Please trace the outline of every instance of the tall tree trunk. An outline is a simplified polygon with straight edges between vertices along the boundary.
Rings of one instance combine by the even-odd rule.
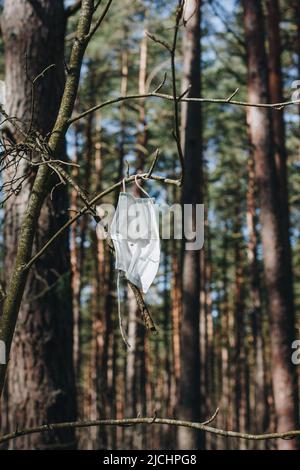
[[[171,296],[172,300],[172,348],[173,370],[173,375],[171,399],[173,414],[177,415],[178,398],[180,373],[180,332],[181,310],[182,303],[181,302],[181,280],[177,244],[174,239],[172,242],[172,263],[171,261],[172,269]]]
[[[235,209],[235,223],[234,238],[235,236],[234,251],[235,281],[234,286],[234,303],[233,307],[234,313],[234,318],[233,330],[234,337],[233,358],[234,382],[234,428],[242,432],[246,432],[246,414],[247,414],[245,394],[246,376],[246,357],[245,348],[246,350],[245,325],[244,292],[244,283],[241,242],[241,209],[238,199]],[[239,442],[239,449],[245,449],[245,442]],[[238,192],[236,197],[240,198]]]
[[[172,275],[171,280],[171,292],[172,324],[172,381],[171,404],[174,417],[178,415],[179,393],[180,367],[180,328],[182,312],[182,278],[180,268],[180,251],[177,240],[172,240],[171,255],[171,271]],[[174,186],[171,190],[171,196],[173,199],[174,203],[178,203],[179,195],[179,190]],[[174,432],[175,436],[177,436],[177,428]]]
[[[296,52],[298,59],[297,63],[298,79],[299,81],[300,73],[300,5],[298,0],[294,0],[293,3],[294,11],[295,15],[296,29],[296,37],[295,46]],[[299,89],[299,83],[296,88]],[[300,111],[300,105],[299,107],[299,113]]]
[[[230,333],[229,328],[229,313],[228,290],[228,225],[225,221],[222,247],[223,251],[222,268],[222,289],[223,295],[219,310],[220,322],[220,352],[219,356],[221,365],[220,370],[220,382],[219,387],[221,391],[220,397],[221,401],[221,408],[223,412],[223,420],[221,426],[228,430],[232,426],[231,419],[232,419],[230,397],[231,397],[230,388],[229,363],[230,359],[230,346],[229,337]],[[227,440],[223,440],[226,449],[230,448],[230,444]]]
[[[292,292],[290,284],[291,280],[288,274],[290,260],[286,251],[280,217],[281,211],[276,182],[276,171],[272,143],[271,117],[268,109],[258,108],[247,108],[247,118],[253,151],[256,180],[258,189],[260,209],[260,218],[264,259],[264,266],[270,321],[272,365],[272,376],[277,424],[277,430],[281,432],[296,428],[298,424],[297,389],[296,372],[291,360],[291,344],[295,337],[294,328],[294,318]],[[264,40],[264,33],[263,14],[260,1],[254,0],[244,1],[244,18],[247,52],[248,74],[248,94],[250,102],[267,102],[269,98],[268,85],[267,62]],[[277,448],[284,449],[296,449],[296,440],[280,440]]]
[[[253,341],[255,353],[254,379],[255,385],[255,411],[254,415],[255,427],[255,432],[260,433],[265,432],[267,428],[267,403],[266,376],[265,371],[266,367],[265,352],[265,343],[263,334],[262,315],[263,315],[261,293],[259,266],[257,257],[258,243],[258,238],[256,224],[255,182],[254,162],[251,154],[248,161],[248,177],[247,200],[247,218],[248,240],[248,259],[250,274],[250,289],[251,311],[253,334]]]
[[[79,342],[80,328],[80,314],[81,280],[81,275],[79,267],[79,261],[77,237],[77,225],[73,224],[71,228],[70,245],[71,274],[72,276],[72,295],[73,317],[73,359],[76,377],[78,378],[79,350],[80,348]],[[72,163],[76,164],[72,168],[72,175],[73,181],[78,181],[79,174],[78,161],[78,144],[79,130],[77,125],[74,131],[74,154]],[[75,214],[78,209],[78,195],[76,189],[72,187],[71,194],[71,212]]]
[[[139,111],[139,119],[137,133],[137,163],[136,167],[137,172],[143,170],[145,160],[145,156],[147,153],[146,144],[147,146],[148,135],[146,127],[146,114],[145,101],[143,98],[140,102]],[[139,75],[139,94],[144,95],[146,92],[147,65],[148,55],[148,39],[145,33],[141,41],[140,48]]]
[[[276,167],[277,185],[279,193],[281,216],[281,223],[283,234],[286,262],[283,268],[286,269],[286,276],[289,281],[287,286],[289,299],[292,304],[292,308],[294,311],[293,298],[294,300],[293,291],[292,258],[290,242],[290,232],[289,201],[287,166],[287,152],[285,142],[285,131],[284,110],[272,110],[272,124],[274,143],[275,167]],[[283,83],[281,63],[281,50],[280,23],[280,17],[279,4],[278,0],[267,0],[267,14],[269,54],[268,56],[269,70],[269,80],[270,98],[272,102],[283,102]]]
[[[74,420],[76,411],[75,400],[76,396],[72,360],[72,319],[70,277],[70,263],[67,232],[58,243],[54,244],[37,263],[29,275],[19,316],[19,320],[12,347],[7,385],[8,389],[8,401],[7,410],[10,429],[23,428],[49,422]],[[2,30],[4,38],[7,100],[6,107],[9,114],[29,123],[31,119],[31,83],[25,75],[25,53],[28,74],[32,80],[46,67],[52,64],[57,65],[47,72],[36,84],[34,92],[35,103],[32,124],[44,137],[53,128],[62,94],[64,83],[64,46],[65,16],[62,0],[42,0],[35,2],[5,0],[2,21]],[[5,268],[9,277],[12,271],[12,261],[15,257],[20,223],[26,207],[34,174],[24,183],[21,193],[10,198],[5,206]],[[47,197],[42,209],[34,245],[35,250],[41,248],[45,242],[64,222],[67,216],[67,196],[65,187],[60,186],[53,193],[53,198]],[[12,448],[22,448],[75,447],[74,431],[68,430],[63,432],[35,434],[10,442]],[[27,170],[25,159],[19,167],[19,174],[24,174]],[[18,141],[20,137],[12,128],[13,138]],[[13,175],[7,174],[8,179]]]
[[[200,306],[199,302],[200,288],[200,259],[199,250],[183,250],[183,304],[181,328],[181,349],[180,400],[179,412],[180,418],[199,422],[201,405],[200,384],[199,312]],[[182,204],[192,204],[194,209],[196,204],[201,203],[202,159],[201,114],[200,104],[190,103],[183,107],[182,128],[184,139],[185,173],[185,181],[183,185]],[[187,21],[184,32],[183,49],[184,60],[183,69],[184,76],[183,85],[184,90],[191,84],[191,96],[196,97],[200,96],[200,2],[195,0],[188,0],[185,5],[185,17]],[[179,428],[178,433],[178,448],[183,449],[197,449],[201,444],[201,434],[187,428]],[[195,220],[193,216],[192,224],[195,228]]]
[[[131,354],[134,354],[133,370],[130,375],[134,382],[134,392],[135,402],[134,407],[139,414],[146,415],[146,382],[147,378],[146,369],[146,358],[145,349],[146,345],[145,328],[143,323],[139,317],[140,313],[132,290],[128,288],[129,326],[129,341],[133,351],[128,352],[128,366],[133,364]],[[137,131],[137,140],[136,145],[137,149],[136,168],[137,173],[143,170],[144,166],[148,136],[146,125],[146,117],[145,100],[142,100],[139,107],[139,119]],[[146,87],[147,65],[148,58],[147,37],[146,35],[141,39],[140,49],[139,72],[139,93],[144,95]],[[136,446],[142,445],[144,449],[146,445],[146,437],[145,426],[141,431],[141,443],[135,433],[134,440]],[[142,191],[135,185],[133,189],[133,193],[135,197],[142,197]],[[132,337],[133,333],[136,337]]]
[[[208,199],[206,196],[206,214],[205,237],[206,242],[205,259],[205,277],[204,275],[205,289],[204,291],[205,295],[204,303],[205,321],[205,337],[206,351],[205,355],[206,359],[205,368],[205,385],[206,407],[208,416],[215,407],[216,409],[214,393],[215,392],[214,387],[214,352],[213,345],[214,329],[212,311],[212,285],[211,287],[212,279],[211,248],[209,228],[207,217],[208,217]],[[213,440],[211,435],[206,435],[206,448],[207,450],[211,449],[211,444]],[[207,196],[207,191],[204,192]]]
[[[283,101],[283,89],[281,65],[281,55],[280,18],[279,5],[278,0],[267,0],[267,30],[269,50],[268,58],[269,72],[269,82],[270,98],[271,102],[279,102]],[[272,113],[273,137],[274,141],[274,153],[278,187],[280,194],[280,198],[282,213],[282,221],[284,224],[284,229],[287,233],[287,242],[289,245],[289,238],[288,234],[289,226],[289,210],[288,199],[287,176],[287,155],[285,143],[285,135],[284,110],[274,110]]]

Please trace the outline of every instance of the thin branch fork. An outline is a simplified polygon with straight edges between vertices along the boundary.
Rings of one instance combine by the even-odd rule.
[[[90,41],[93,35],[94,35],[101,25],[107,14],[112,2],[112,0],[108,0],[108,1],[101,15],[94,25],[92,26],[90,31],[86,38],[88,42]]]

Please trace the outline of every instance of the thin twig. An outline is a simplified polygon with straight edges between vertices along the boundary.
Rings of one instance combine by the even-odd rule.
[[[153,161],[152,162],[149,170],[147,174],[147,178],[151,178],[152,174],[157,163],[158,159],[160,155],[160,151],[158,148],[155,152]]]
[[[64,422],[60,423],[46,424],[22,430],[16,429],[16,431],[12,433],[4,435],[0,438],[0,444],[26,435],[46,432],[70,428],[77,428],[109,426],[134,426],[142,424],[155,425],[166,425],[178,427],[185,427],[229,438],[236,438],[245,440],[254,441],[277,439],[291,439],[300,436],[300,430],[289,431],[281,433],[251,434],[229,431],[209,426],[208,425],[217,415],[217,410],[212,417],[203,423],[198,423],[186,421],[163,418],[152,417],[144,418],[118,419],[113,419],[75,422]]]
[[[112,3],[112,0],[108,0],[108,2],[105,7],[104,10],[99,18],[91,29],[89,33],[86,38],[87,41],[89,42],[93,36],[99,28],[106,16],[109,10]]]
[[[231,102],[234,96],[235,97],[239,91],[239,88],[238,88],[228,97],[227,102]]]
[[[181,169],[181,176],[180,181],[183,182],[184,178],[184,156],[181,144],[180,128],[179,115],[179,98],[177,97],[176,76],[176,64],[175,66],[177,41],[178,37],[179,25],[183,14],[183,10],[185,1],[183,0],[179,0],[176,15],[175,27],[174,31],[173,42],[172,47],[170,52],[171,56],[171,62],[172,84],[173,95],[174,109],[174,130],[173,135],[176,143],[178,155],[180,161]]]
[[[165,48],[170,52],[171,52],[171,49],[168,43],[162,39],[153,34],[149,33],[151,32],[146,31],[145,33],[149,39],[150,39],[154,42],[159,44]]]
[[[36,76],[32,81],[33,86],[39,79],[44,78],[45,75],[47,71],[57,66],[55,65],[57,64],[51,64],[49,65],[43,69],[41,73]]]
[[[180,98],[180,95],[177,99],[177,101],[184,102],[195,102],[207,104],[221,104],[238,106],[243,107],[268,108],[277,110],[281,110],[286,107],[293,105],[300,105],[300,100],[292,100],[283,102],[271,103],[254,103],[250,102],[238,101],[226,98],[227,99],[219,98],[200,98],[186,97]],[[69,119],[69,123],[70,125],[74,123],[92,113],[98,110],[107,106],[128,100],[132,100],[149,98],[153,97],[162,99],[170,101],[174,101],[174,97],[172,95],[154,92],[152,92],[145,94],[135,94],[124,96],[120,96],[116,98],[111,99],[97,105]],[[233,96],[238,92],[234,91]]]

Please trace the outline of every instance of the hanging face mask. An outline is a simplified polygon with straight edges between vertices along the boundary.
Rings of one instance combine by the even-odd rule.
[[[116,269],[125,273],[126,278],[140,289],[143,293],[147,293],[158,271],[160,258],[160,247],[159,232],[154,201],[138,184],[136,179],[136,183],[140,188],[149,197],[145,198],[137,198],[125,192],[120,192],[118,204],[111,226],[110,235],[114,245],[116,256]]]

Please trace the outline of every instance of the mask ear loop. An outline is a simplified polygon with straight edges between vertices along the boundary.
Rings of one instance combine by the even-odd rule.
[[[120,270],[118,270],[117,277],[117,299],[118,315],[119,327],[121,335],[122,338],[127,348],[131,348],[131,346],[128,341],[123,327],[123,322],[121,310],[121,303],[120,282]],[[124,193],[126,193],[126,186],[125,182],[126,180],[125,176],[122,180],[122,188]]]
[[[138,188],[150,199],[151,199],[150,195],[145,191],[147,190],[143,190],[145,189],[139,184],[137,179],[138,177],[137,173],[135,176],[135,183]],[[142,180],[143,179],[145,180],[146,178],[142,176]]]
[[[120,292],[120,271],[119,269],[117,276],[117,288],[118,308],[118,315],[119,325],[121,336],[127,348],[131,348],[131,346],[128,341],[123,327],[123,323],[121,311]]]

